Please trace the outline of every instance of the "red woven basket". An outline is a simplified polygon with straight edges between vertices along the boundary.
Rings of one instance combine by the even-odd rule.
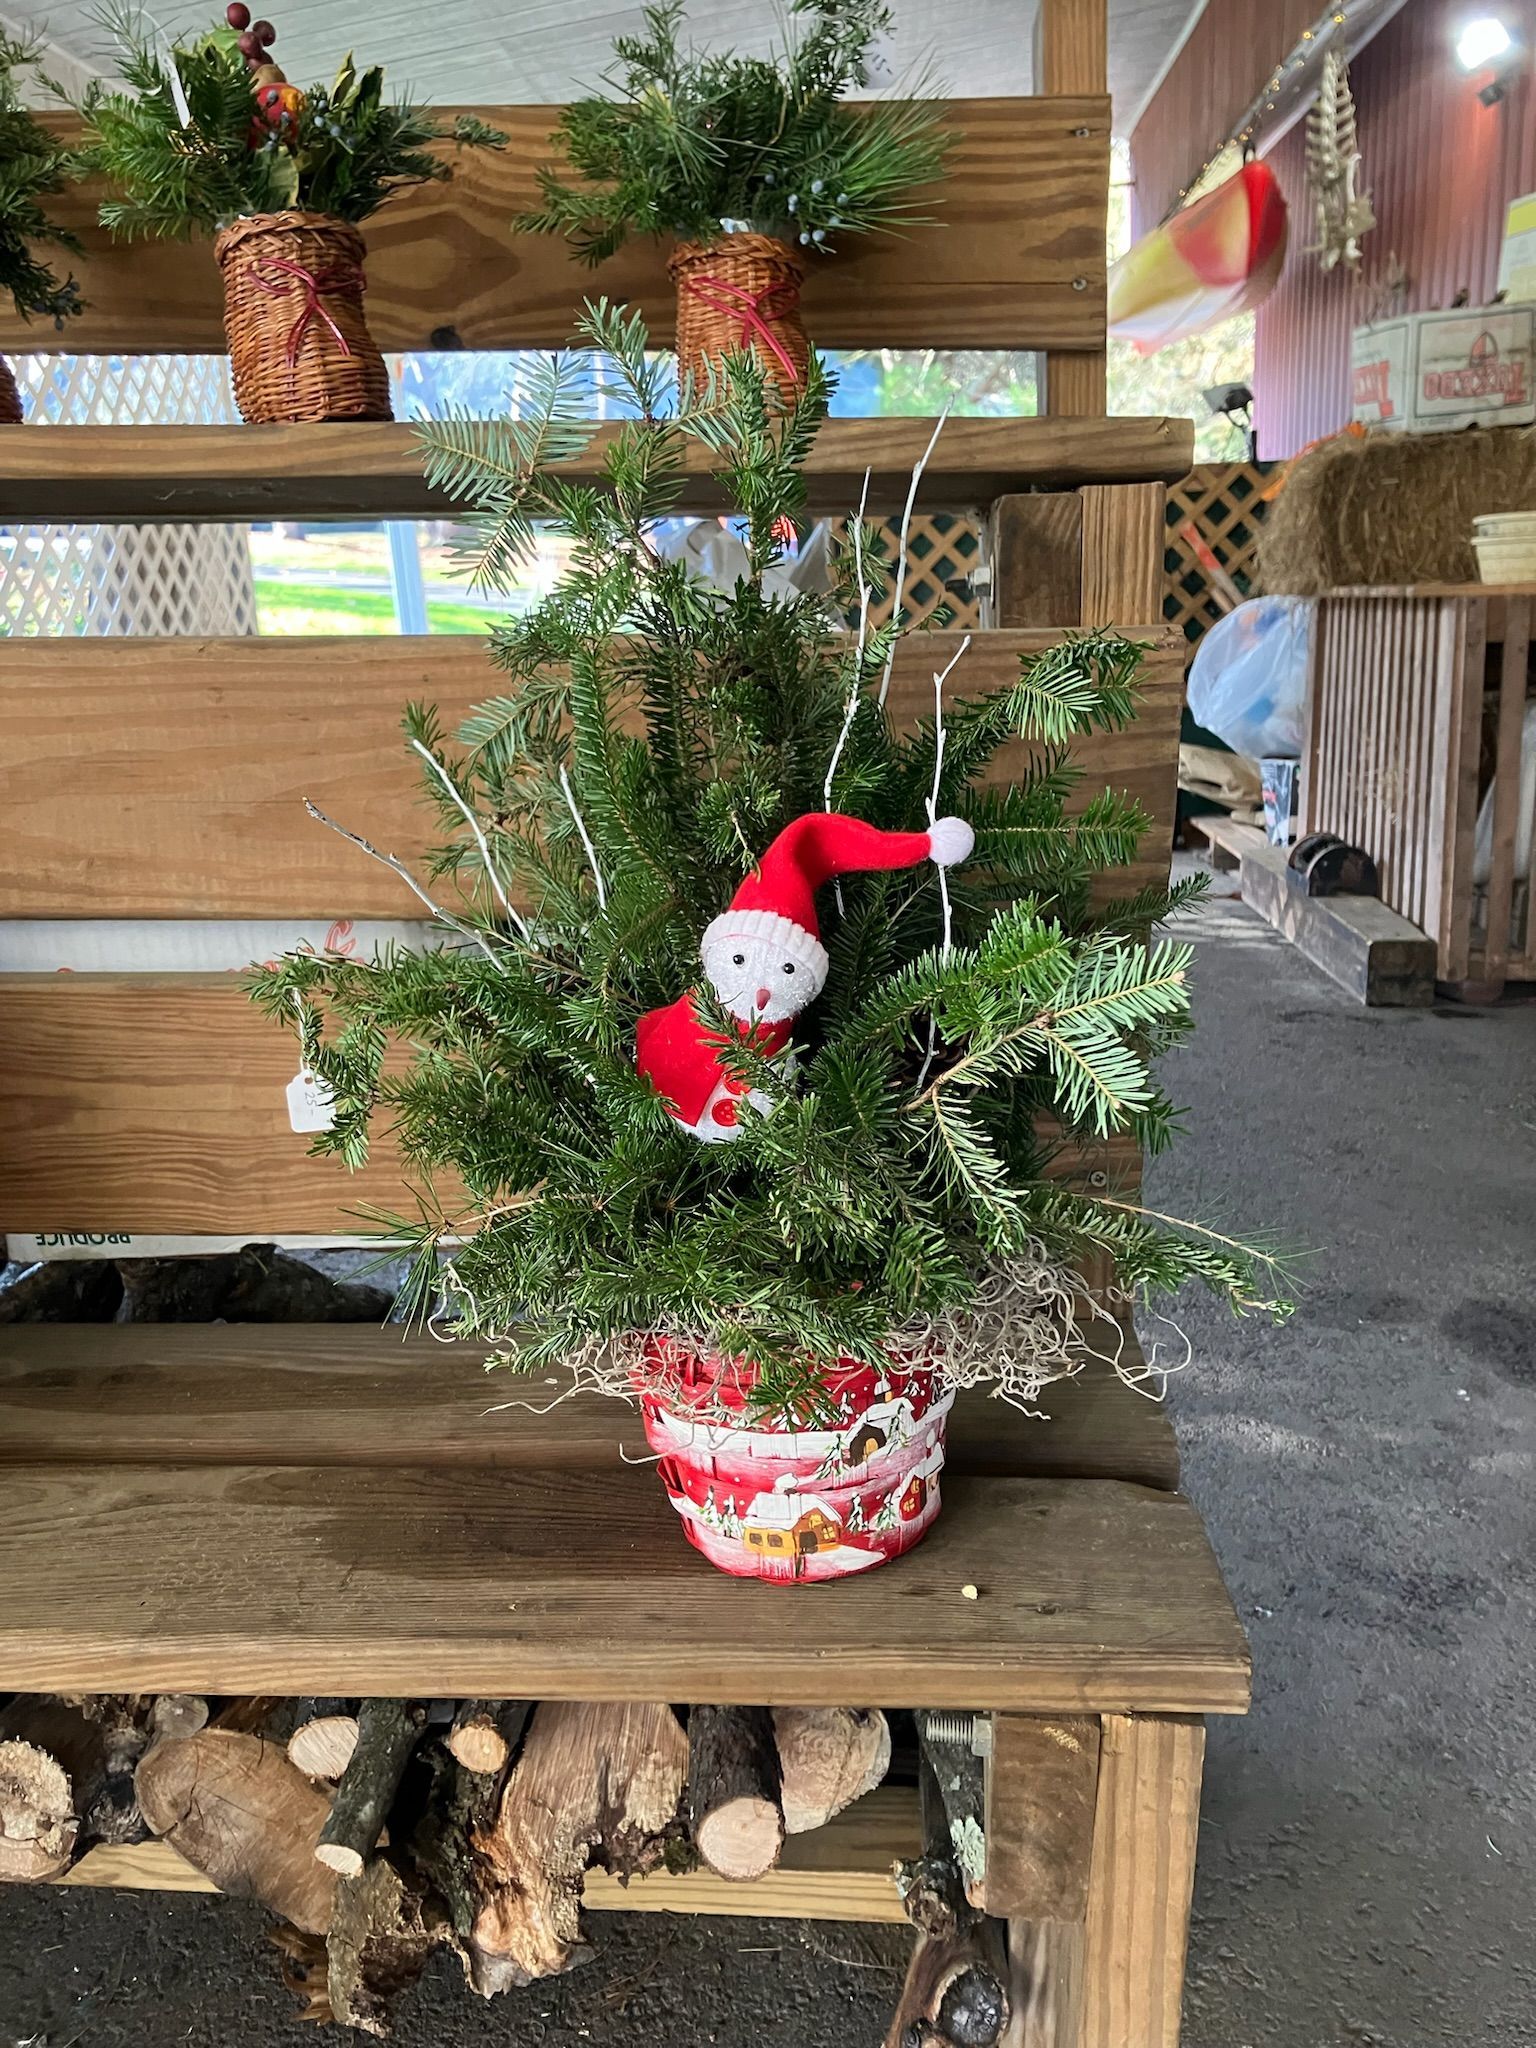
[[[13,374],[4,358],[0,356],[0,424],[20,424],[24,418],[20,392]]]
[[[710,244],[680,244],[668,262],[677,291],[677,348],[680,374],[692,377],[701,388],[726,355],[750,350],[786,395],[803,383],[811,350],[798,312],[803,272],[788,244],[769,236],[740,232]]]
[[[224,284],[226,331],[237,403],[244,419],[251,424],[392,419],[388,377],[382,357],[367,328],[363,309],[365,244],[356,227],[329,216],[300,210],[241,218],[219,232],[214,245]]]

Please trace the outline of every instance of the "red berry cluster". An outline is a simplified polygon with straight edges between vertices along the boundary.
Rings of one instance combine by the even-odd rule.
[[[238,32],[238,46],[246,61],[248,69],[254,70],[271,61],[265,54],[276,39],[276,30],[271,22],[264,19],[253,22],[250,10],[243,0],[230,0],[226,10],[226,20],[229,26]]]

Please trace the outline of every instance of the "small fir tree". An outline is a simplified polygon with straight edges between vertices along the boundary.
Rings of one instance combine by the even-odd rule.
[[[782,1412],[817,1408],[826,1364],[841,1355],[881,1368],[891,1340],[962,1344],[974,1305],[1000,1283],[1069,1300],[1068,1267],[1107,1250],[1130,1294],[1163,1294],[1197,1277],[1240,1308],[1277,1307],[1270,1257],[1218,1234],[1149,1216],[1131,1193],[1089,1191],[1050,1176],[1053,1130],[1093,1141],[1121,1131],[1159,1148],[1174,1126],[1151,1063],[1188,1028],[1187,949],[1148,936],[1171,900],[1159,891],[1096,907],[1093,878],[1132,859],[1146,822],[1136,805],[1106,790],[1069,809],[1074,738],[1132,716],[1139,649],[1109,632],[1067,636],[992,695],[953,694],[936,784],[934,724],[896,730],[880,689],[902,623],[849,632],[881,574],[875,530],[846,525],[831,597],[771,594],[761,580],[805,506],[804,459],[827,405],[821,367],[787,400],[749,357],[732,358],[723,390],[679,415],[640,321],[598,304],[581,325],[635,416],[610,434],[595,482],[561,471],[590,438],[577,362],[551,359],[529,418],[441,422],[421,428],[431,481],[470,509],[466,554],[476,581],[506,585],[545,519],[569,539],[569,567],[551,596],[492,636],[503,685],[448,741],[433,710],[412,706],[405,724],[444,832],[431,861],[443,943],[366,963],[300,953],[255,976],[256,998],[290,1030],[298,1003],[307,1060],[334,1093],[335,1123],[314,1148],[357,1166],[378,1127],[393,1127],[422,1194],[408,1292],[418,1310],[444,1289],[451,1327],[521,1367],[596,1358],[639,1333],[663,1333],[755,1366],[761,1403]],[[797,1021],[798,1076],[753,1052],[701,997],[699,1010],[727,1036],[727,1064],[769,1101],[768,1114],[744,1107],[738,1141],[708,1147],[680,1125],[635,1066],[636,1019],[698,982],[700,935],[776,832],[829,803],[885,828],[924,829],[931,801],[975,827],[975,857],[949,873],[952,939],[932,871],[849,875],[824,922],[832,969],[818,1002]],[[721,593],[652,547],[652,528],[677,506],[690,449],[701,442],[741,520],[751,574]],[[983,781],[1000,748],[1024,738],[1033,750],[1019,781]],[[1004,1368],[1035,1385],[1052,1364],[1034,1356]],[[391,1042],[410,1048],[406,1067],[384,1061]]]
[[[20,318],[43,317],[59,327],[80,308],[79,285],[71,274],[60,279],[56,268],[37,252],[49,246],[78,254],[79,240],[51,220],[43,202],[62,191],[68,166],[66,154],[23,104],[16,76],[34,62],[37,48],[0,30],[0,292],[9,296]]]
[[[599,263],[638,233],[709,242],[734,227],[772,235],[812,251],[830,252],[838,236],[915,225],[906,195],[939,176],[945,144],[932,108],[894,99],[855,112],[844,97],[865,83],[873,48],[894,19],[882,0],[796,0],[789,11],[798,32],[776,58],[700,55],[680,45],[683,0],[644,8],[645,35],[617,38],[609,97],[585,97],[564,109],[554,139],[582,182],[568,183],[551,168],[539,172],[541,204],[516,224],[526,230],[564,235],[585,262]]]
[[[356,224],[369,216],[397,189],[450,178],[452,164],[431,146],[449,139],[467,146],[501,146],[507,137],[471,116],[446,129],[425,109],[385,98],[383,72],[377,65],[359,70],[349,53],[329,86],[293,87],[268,59],[275,33],[267,21],[253,25],[243,0],[232,0],[226,23],[169,47],[150,16],[124,4],[107,17],[125,90],[94,80],[76,105],[87,136],[76,160],[81,171],[102,176],[114,194],[100,205],[101,223],[122,239],[179,238],[215,231],[235,218],[300,208]]]

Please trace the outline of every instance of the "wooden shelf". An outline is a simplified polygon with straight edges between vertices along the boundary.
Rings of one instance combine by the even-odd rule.
[[[406,423],[281,426],[9,427],[0,436],[0,518],[16,522],[131,522],[442,516],[450,505],[424,483],[414,427]],[[918,492],[920,505],[967,508],[1030,486],[1177,480],[1193,460],[1193,425],[1173,418],[950,419]],[[806,469],[814,509],[853,510],[869,468],[871,511],[899,511],[934,422],[917,419],[829,420],[818,437]],[[695,448],[683,508],[702,512],[729,509]],[[608,427],[567,474],[592,476],[612,429]]]
[[[595,1911],[700,1913],[725,1916],[907,1923],[891,1876],[894,1862],[917,1852],[920,1834],[915,1791],[883,1785],[819,1830],[787,1838],[778,1866],[754,1883],[727,1882],[706,1869],[678,1875],[661,1870],[625,1883],[599,1870],[587,1871],[582,1904]],[[150,1841],[130,1846],[101,1846],[87,1853],[60,1882],[65,1886],[213,1893],[219,1888],[166,1841]]]
[[[267,1384],[258,1363],[233,1376],[248,1333],[54,1328],[8,1330],[0,1353],[0,1444],[41,1399],[48,1414],[4,1476],[9,1513],[0,1529],[0,1669],[17,1689],[314,1693],[839,1704],[856,1670],[862,1699],[1035,1712],[1243,1712],[1248,1700],[1247,1650],[1197,1514],[1185,1498],[1139,1479],[1035,1476],[1036,1422],[983,1409],[993,1445],[973,1464],[974,1429],[959,1427],[938,1524],[908,1557],[863,1579],[805,1589],[743,1583],[715,1571],[687,1545],[655,1472],[618,1457],[624,1414],[614,1407],[611,1441],[593,1444],[589,1414],[484,1412],[460,1462],[426,1463],[419,1409],[431,1396],[432,1364],[417,1347],[397,1404],[357,1410],[369,1462],[310,1463],[308,1418],[285,1373]],[[130,1350],[148,1345],[161,1361],[149,1399],[171,1426],[104,1460],[95,1400]],[[284,1409],[282,1441],[252,1441],[251,1403]],[[401,1333],[372,1332],[379,1367],[400,1365]],[[1082,1395],[1112,1408],[1137,1399],[1111,1381]],[[507,1395],[481,1382],[482,1412]],[[275,1333],[298,1356],[307,1333]],[[518,1458],[524,1430],[541,1448]]]

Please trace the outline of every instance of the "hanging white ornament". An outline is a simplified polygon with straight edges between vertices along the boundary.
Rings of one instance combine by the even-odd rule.
[[[1326,271],[1342,263],[1353,270],[1361,261],[1360,239],[1377,225],[1370,197],[1358,190],[1362,159],[1358,144],[1356,113],[1345,57],[1331,48],[1324,57],[1317,99],[1307,118],[1306,150],[1308,181],[1314,195],[1318,238],[1309,248]]]

